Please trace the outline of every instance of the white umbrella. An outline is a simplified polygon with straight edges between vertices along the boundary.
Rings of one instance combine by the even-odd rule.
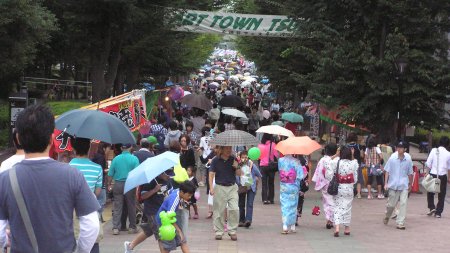
[[[223,81],[226,79],[222,76],[219,76],[215,78],[215,80],[219,81]]]
[[[235,76],[230,76],[229,80],[231,81],[238,82],[239,81],[239,77]]]
[[[247,119],[247,116],[242,112],[236,109],[225,109],[223,110],[222,111],[223,115],[224,114],[233,116],[239,118],[243,118]]]
[[[244,75],[245,76],[249,76],[252,75],[248,72],[245,72]]]
[[[216,82],[211,82],[210,85],[214,85],[218,87],[219,85],[220,87],[220,84]]]
[[[261,127],[255,132],[260,133],[267,133],[269,134],[280,135],[289,137],[293,137],[294,135],[291,130],[289,130],[283,127],[276,125],[269,125]]]
[[[188,95],[191,94],[192,94],[192,93],[188,91],[184,91],[184,93],[183,97]]]
[[[242,82],[240,86],[242,87],[242,88],[251,86],[251,83],[249,81],[246,81]]]
[[[245,80],[249,82],[256,82],[257,80],[255,78],[251,77],[245,77]]]

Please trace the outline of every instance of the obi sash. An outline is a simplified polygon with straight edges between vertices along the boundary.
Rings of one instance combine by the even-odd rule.
[[[354,175],[352,174],[348,174],[344,175],[339,175],[338,178],[338,182],[341,184],[353,184],[355,182],[354,177]]]
[[[292,168],[288,171],[281,170],[279,171],[280,175],[280,182],[285,183],[291,184],[295,183],[296,177],[297,177],[297,173],[296,173],[295,169]]]

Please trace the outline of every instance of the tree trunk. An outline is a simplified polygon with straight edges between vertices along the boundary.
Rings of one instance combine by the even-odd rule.
[[[386,29],[387,23],[386,25],[386,20],[383,20],[383,22],[381,30],[381,35],[379,49],[379,58],[380,60],[384,59],[385,46],[386,40]]]

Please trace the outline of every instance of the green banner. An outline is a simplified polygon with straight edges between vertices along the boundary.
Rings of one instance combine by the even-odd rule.
[[[180,31],[203,33],[213,33],[246,36],[275,37],[290,37],[294,36],[299,27],[299,21],[286,16],[270,15],[264,15],[244,14],[221,12],[211,12],[192,10],[188,10],[179,15],[177,25],[173,30]]]

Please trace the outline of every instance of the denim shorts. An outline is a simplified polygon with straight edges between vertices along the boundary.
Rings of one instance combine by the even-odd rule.
[[[156,236],[159,232],[157,223],[156,222],[155,214],[151,216],[147,216],[148,220],[147,223],[141,223],[140,226],[146,237],[150,237],[154,234],[156,239]]]

